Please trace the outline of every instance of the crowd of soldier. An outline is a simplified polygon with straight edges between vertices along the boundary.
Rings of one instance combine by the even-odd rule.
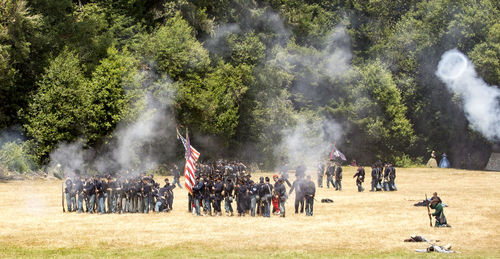
[[[280,175],[277,174],[273,176],[274,183],[271,182],[269,177],[260,177],[258,182],[253,181],[245,166],[241,163],[230,163],[220,162],[209,164],[198,164],[196,168],[196,179],[193,189],[193,193],[189,195],[188,211],[200,216],[203,215],[213,215],[222,216],[222,210],[221,204],[224,202],[224,210],[227,216],[234,216],[233,202],[236,202],[236,211],[239,216],[251,215],[252,217],[257,216],[270,217],[272,213],[285,217],[285,204],[289,194],[287,191],[284,182],[291,186],[288,180],[288,169],[281,170]],[[295,188],[296,200],[301,200],[302,208],[305,200],[306,204],[306,216],[313,216],[313,204],[315,192],[315,184],[310,179],[310,175],[304,180],[305,166],[303,172],[299,174],[290,192],[291,193]]]
[[[222,216],[223,204],[226,215],[233,216],[236,211],[238,216],[257,216],[270,217],[271,213],[285,217],[285,204],[289,196],[295,191],[294,213],[301,213],[305,211],[307,216],[312,216],[316,189],[315,183],[311,179],[310,175],[306,176],[306,166],[302,162],[295,170],[295,180],[292,185],[289,180],[289,169],[287,164],[283,163],[278,174],[274,175],[272,184],[269,177],[260,177],[259,182],[254,182],[245,165],[240,162],[228,162],[220,161],[209,163],[196,163],[196,179],[192,189],[192,193],[188,193],[188,211],[196,215],[213,215]],[[173,173],[174,181],[171,185],[167,177],[163,187],[154,181],[153,176],[142,175],[134,177],[121,177],[117,179],[110,176],[97,176],[81,179],[79,175],[66,179],[66,186],[64,190],[68,211],[74,211],[92,213],[132,213],[167,212],[171,210],[174,196],[173,191],[177,184],[180,188],[180,172],[174,163]],[[371,191],[397,191],[395,183],[396,171],[392,163],[385,164],[385,169],[380,161],[372,165],[372,174]],[[329,161],[326,165],[322,163],[318,164],[317,178],[317,186],[323,188],[323,176],[326,174],[327,189],[331,184],[334,189],[342,192],[342,167],[340,162]],[[365,177],[365,169],[359,165],[353,178],[356,178],[356,184],[359,192],[364,191],[363,184]],[[291,189],[287,193],[285,183]],[[236,210],[232,208],[235,202]]]
[[[105,176],[95,176],[82,179],[79,174],[75,174],[71,177],[66,178],[63,194],[65,195],[67,210],[70,212],[104,213],[149,213],[150,211],[159,212],[166,212],[171,211],[174,197],[173,192],[176,183],[181,188],[179,178],[180,176],[176,166],[174,168],[174,182],[170,185],[169,178],[164,179],[165,184],[162,188],[159,183],[155,182],[153,175],[147,176],[143,174],[136,176],[123,175],[118,179],[109,175]]]
[[[382,162],[377,162],[372,165],[371,178],[372,176],[371,187],[371,192],[378,191],[398,191],[395,182],[396,174],[396,170],[392,163],[382,164]],[[340,162],[335,162],[330,161],[326,165],[322,163],[318,163],[317,178],[317,186],[323,188],[323,178],[326,173],[327,188],[330,188],[330,183],[336,191],[342,191],[342,168]],[[359,165],[353,177],[356,178],[356,183],[359,193],[364,191],[363,183],[365,179],[365,170],[363,166]]]

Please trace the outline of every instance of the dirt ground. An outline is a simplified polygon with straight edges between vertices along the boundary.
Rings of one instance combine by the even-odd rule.
[[[453,249],[461,252],[458,257],[500,257],[500,172],[492,172],[420,168],[412,169],[397,168],[397,192],[369,192],[369,175],[365,184],[366,191],[358,194],[353,177],[355,168],[345,167],[344,171],[343,192],[318,187],[316,199],[330,198],[335,202],[330,204],[315,202],[313,217],[293,213],[294,194],[287,202],[287,217],[256,218],[248,217],[197,217],[187,212],[187,193],[185,189],[175,188],[174,210],[169,213],[93,215],[61,212],[61,181],[45,180],[0,182],[0,257],[219,257],[397,257],[420,256],[413,249],[427,247],[426,243],[404,243],[403,239],[415,234],[440,240],[439,244],[451,244]],[[424,199],[426,193],[430,196],[435,190],[448,206],[444,210],[451,228],[430,228],[426,207],[416,207],[412,205]],[[268,174],[254,174],[254,179],[260,176],[272,176]]]

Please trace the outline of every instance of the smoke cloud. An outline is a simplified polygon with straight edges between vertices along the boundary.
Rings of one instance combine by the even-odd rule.
[[[486,83],[477,74],[469,58],[456,49],[452,49],[443,54],[437,68],[436,74],[446,85],[450,91],[460,96],[463,102],[463,108],[467,118],[474,128],[491,141],[498,141],[500,138],[500,89],[496,86],[490,86]]]
[[[284,157],[289,161],[293,163],[299,163],[303,162],[307,165],[315,164],[320,161],[324,162],[328,157],[328,155],[332,148],[333,142],[339,140],[343,133],[342,126],[333,120],[323,120],[319,118],[308,118],[302,115],[297,118],[297,124],[293,127],[283,129],[281,133],[283,137],[282,141],[277,147],[275,156]]]
[[[143,75],[142,83],[148,91],[143,97],[135,102],[145,102],[144,107],[134,121],[119,123],[109,142],[99,147],[87,149],[81,140],[71,143],[62,143],[50,154],[51,168],[60,168],[66,175],[73,175],[77,170],[82,174],[87,174],[91,171],[107,174],[139,174],[157,167],[165,158],[174,156],[176,144],[175,131],[176,124],[172,108],[173,101],[176,93],[170,80],[159,80],[153,75]],[[140,106],[136,103],[131,106]]]
[[[296,163],[315,164],[319,161],[324,161],[328,159],[328,155],[332,148],[334,142],[340,139],[343,134],[343,129],[342,125],[332,119],[322,118],[317,114],[311,115],[298,114],[294,119],[293,127],[281,129],[282,142],[276,147],[275,154],[278,157],[285,157],[289,162]],[[281,51],[278,55],[278,61],[277,65],[287,70],[291,73],[295,73],[294,69],[302,67],[308,68],[313,67],[319,68],[324,76],[334,79],[340,78],[351,69],[352,52],[350,46],[350,38],[343,25],[338,25],[330,34],[327,39],[325,48],[316,52],[299,54],[286,51]],[[312,101],[320,97],[324,97],[326,93],[332,92],[328,88],[333,86],[329,84],[318,84],[318,75],[314,73],[304,73],[303,77],[296,79],[296,90],[303,94],[303,98]]]

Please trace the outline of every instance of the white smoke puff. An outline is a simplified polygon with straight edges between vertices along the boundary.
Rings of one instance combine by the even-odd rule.
[[[452,49],[443,54],[439,63],[436,74],[446,85],[451,92],[459,94],[463,101],[463,107],[468,120],[473,126],[477,130],[490,140],[493,141],[500,139],[500,91],[497,86],[490,86],[478,76],[471,61],[466,56],[456,49]]]
[[[353,55],[351,49],[351,40],[344,26],[341,24],[336,26],[334,30],[328,35],[325,48],[319,51],[309,52],[291,51],[285,48],[278,48],[276,55],[276,65],[289,72],[293,73],[296,67],[318,67],[326,75],[332,78],[337,78],[343,75],[351,69],[351,62]],[[317,78],[306,78],[302,81],[306,82],[317,81]]]
[[[131,124],[119,129],[116,134],[118,141],[116,148],[113,151],[113,159],[118,162],[121,168],[131,169],[132,168],[141,168],[141,170],[146,170],[152,168],[157,164],[143,154],[144,145],[156,136],[158,122],[163,119],[161,111],[153,107],[149,107],[139,116],[138,120]]]
[[[50,155],[51,165],[53,169],[59,164],[66,176],[73,176],[76,170],[80,170],[82,174],[87,174],[89,169],[93,169],[101,173],[121,173],[126,170],[133,169],[137,172],[144,172],[157,166],[160,159],[173,151],[176,145],[162,145],[158,149],[158,145],[171,140],[175,142],[175,127],[176,123],[173,114],[169,109],[172,107],[176,92],[171,80],[167,78],[159,79],[157,75],[151,72],[145,72],[138,80],[142,81],[143,88],[148,89],[148,93],[142,98],[138,98],[131,106],[136,107],[143,107],[133,121],[123,121],[119,123],[112,135],[114,137],[102,147],[98,147],[98,151],[84,146],[80,140],[73,143],[61,143]]]
[[[282,140],[279,145],[276,146],[275,153],[276,157],[285,157],[292,163],[299,163],[303,162],[308,165],[314,165],[319,161],[324,161],[328,159],[328,155],[331,150],[333,142],[337,141],[343,133],[342,126],[333,120],[322,120],[318,118],[307,118],[304,116],[298,116],[295,126],[281,130]]]
[[[81,141],[77,141],[73,143],[60,143],[55,150],[50,153],[50,168],[57,168],[63,172],[65,176],[74,176],[76,170],[83,170],[86,164],[85,162],[86,152]]]
[[[323,52],[326,58],[325,68],[330,76],[335,78],[344,74],[351,68],[352,52],[350,48],[350,37],[347,33],[346,28],[342,25],[338,25],[333,32],[329,36],[327,42],[329,43],[327,47]]]

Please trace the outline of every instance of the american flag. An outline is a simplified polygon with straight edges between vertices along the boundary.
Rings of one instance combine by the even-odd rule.
[[[195,183],[195,164],[198,159],[200,155],[200,153],[190,145],[189,137],[186,131],[186,136],[187,140],[181,136],[178,130],[177,131],[177,138],[181,141],[184,146],[185,150],[186,150],[185,155],[186,160],[184,172],[185,180],[185,186],[190,193],[192,193],[192,189]]]

